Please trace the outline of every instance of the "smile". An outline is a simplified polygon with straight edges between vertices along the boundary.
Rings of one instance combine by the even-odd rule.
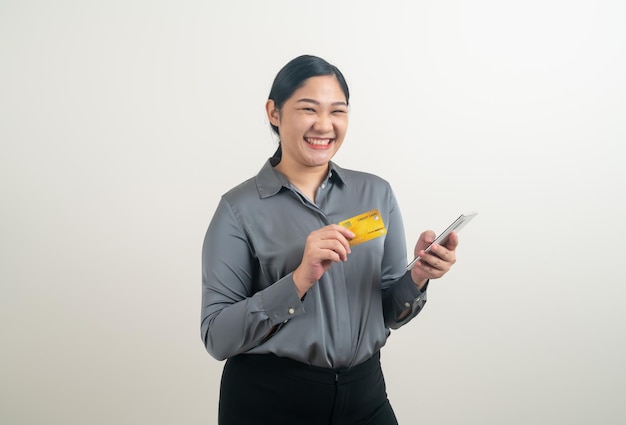
[[[316,146],[326,146],[330,144],[334,139],[326,138],[317,138],[305,137],[304,139],[308,144]]]

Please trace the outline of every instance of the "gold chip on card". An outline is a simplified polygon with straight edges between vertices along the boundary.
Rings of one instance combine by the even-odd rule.
[[[374,209],[340,222],[338,224],[348,229],[354,233],[355,237],[349,240],[350,246],[354,246],[386,234],[386,228],[378,209]]]

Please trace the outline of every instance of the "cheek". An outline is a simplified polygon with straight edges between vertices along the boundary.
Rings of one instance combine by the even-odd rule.
[[[340,134],[345,134],[347,130],[348,124],[347,119],[343,119],[345,120],[337,120],[335,123],[335,129],[336,131],[342,133]]]
[[[312,129],[311,128],[315,126],[315,119],[311,117],[305,116],[300,119],[296,122],[293,123],[292,128],[294,134],[297,133],[302,136]]]
[[[305,134],[309,127],[302,120],[297,122],[292,122],[288,125],[280,128],[281,136],[282,140],[298,140],[302,139],[304,134]]]

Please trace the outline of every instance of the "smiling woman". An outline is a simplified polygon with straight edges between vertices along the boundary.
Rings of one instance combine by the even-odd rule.
[[[341,146],[347,130],[348,118],[348,101],[335,75],[329,76],[318,76],[307,79],[279,109],[271,98],[267,101],[266,108],[271,124],[277,128],[283,153],[281,162],[275,167],[280,171],[311,200],[315,203],[315,191],[321,183],[328,168],[329,162]],[[310,178],[315,174],[318,178]]]
[[[414,252],[423,259],[413,269],[406,271],[406,249],[403,223],[394,193],[386,181],[372,174],[344,169],[331,161],[345,139],[348,123],[349,90],[341,71],[321,58],[302,55],[288,63],[277,75],[265,107],[272,128],[279,137],[279,148],[257,175],[224,194],[206,233],[203,249],[202,337],[207,350],[217,359],[226,359],[220,390],[219,424],[244,424],[398,424],[387,397],[379,353],[391,331],[411,321],[425,306],[427,280],[443,276],[456,260],[457,235],[453,233],[444,246],[435,244],[428,253],[423,250],[434,240],[434,231],[422,232]],[[348,223],[356,222],[374,216],[375,233],[368,230],[367,238]]]

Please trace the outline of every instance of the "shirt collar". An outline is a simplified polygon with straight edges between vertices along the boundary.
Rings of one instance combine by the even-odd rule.
[[[291,184],[284,175],[273,167],[280,161],[274,157],[267,160],[257,175],[256,180],[257,189],[261,198],[266,198],[276,194],[284,187],[289,188]],[[340,167],[331,161],[330,163],[327,181],[344,185],[346,184],[345,170]]]

